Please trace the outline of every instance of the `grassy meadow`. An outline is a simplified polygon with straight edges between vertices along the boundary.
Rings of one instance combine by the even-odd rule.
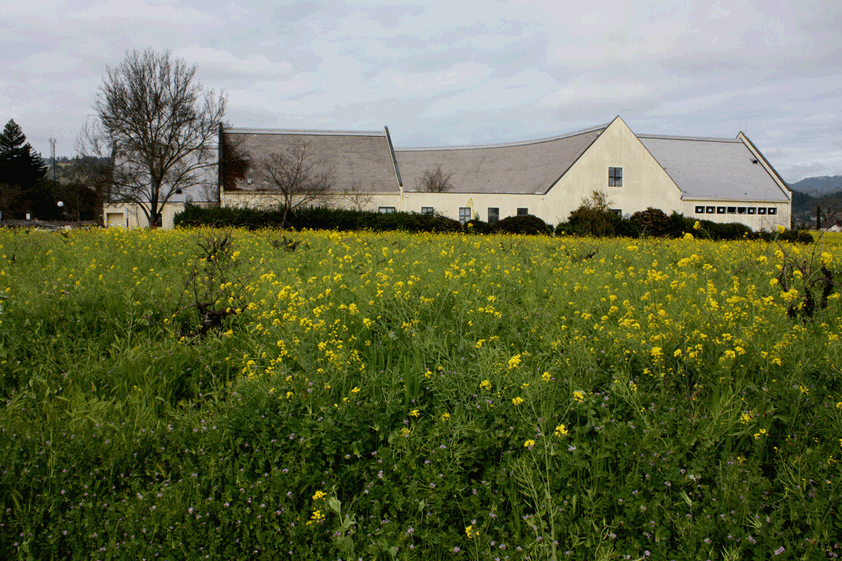
[[[27,232],[2,229],[0,238],[0,559],[329,559],[692,560],[835,559],[842,553],[842,380],[841,237],[823,237],[810,247],[754,241],[715,243],[703,239],[659,240],[313,232],[178,230]]]

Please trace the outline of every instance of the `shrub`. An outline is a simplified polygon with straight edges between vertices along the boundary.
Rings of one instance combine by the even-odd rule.
[[[499,221],[491,226],[490,233],[516,234],[529,235],[540,235],[547,234],[547,224],[539,218],[533,215],[527,215],[523,216],[511,216]]]
[[[477,219],[473,219],[465,223],[464,228],[465,233],[480,234],[487,234],[491,232],[492,225],[491,225],[486,222]]]
[[[630,219],[631,223],[644,235],[652,237],[667,237],[673,234],[673,221],[661,210],[653,207],[649,207],[644,211],[639,211],[633,214]]]
[[[610,202],[603,191],[593,191],[591,199],[584,199],[580,207],[571,213],[568,222],[574,234],[581,235],[589,235],[598,237],[609,236],[614,236],[617,225],[622,219],[617,213],[610,209]]]

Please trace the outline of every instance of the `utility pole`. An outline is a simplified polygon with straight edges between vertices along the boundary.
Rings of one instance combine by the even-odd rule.
[[[55,182],[57,177],[56,154],[55,150],[56,142],[56,138],[50,138],[49,141],[51,148],[52,170],[52,178]]]

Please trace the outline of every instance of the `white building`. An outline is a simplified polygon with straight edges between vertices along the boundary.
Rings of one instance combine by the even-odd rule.
[[[220,204],[227,206],[270,206],[279,200],[262,171],[261,163],[272,153],[280,153],[293,143],[305,143],[313,170],[329,171],[333,178],[333,205],[382,211],[433,212],[464,221],[476,216],[489,223],[516,214],[532,214],[553,225],[563,221],[597,190],[605,193],[613,209],[624,216],[652,207],[690,217],[724,223],[737,222],[758,230],[790,225],[792,193],[769,162],[742,132],[735,139],[682,137],[636,134],[618,116],[609,124],[551,138],[494,145],[453,147],[394,149],[388,130],[371,132],[235,129],[225,130],[226,138],[252,159],[251,169],[219,192]],[[441,193],[425,192],[421,179],[425,172],[439,168],[450,177],[451,190]],[[164,227],[172,224],[172,214],[181,208],[173,204],[172,212],[165,211]]]

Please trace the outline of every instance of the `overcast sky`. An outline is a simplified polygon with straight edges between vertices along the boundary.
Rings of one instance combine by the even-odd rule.
[[[166,49],[198,67],[197,76],[204,86],[228,93],[227,122],[236,127],[348,130],[380,130],[387,124],[396,147],[485,144],[551,137],[608,122],[619,114],[634,132],[734,138],[742,129],[789,182],[816,175],[842,175],[842,3],[837,0],[764,1],[640,1],[592,0],[575,2],[463,0],[395,3],[372,0],[304,2],[213,0],[172,2],[119,0],[91,1],[21,0],[3,3],[0,21],[0,127],[13,117],[36,150],[49,157],[49,137],[57,138],[57,155],[73,156],[76,135],[90,114],[107,66],[118,66],[129,49]]]

